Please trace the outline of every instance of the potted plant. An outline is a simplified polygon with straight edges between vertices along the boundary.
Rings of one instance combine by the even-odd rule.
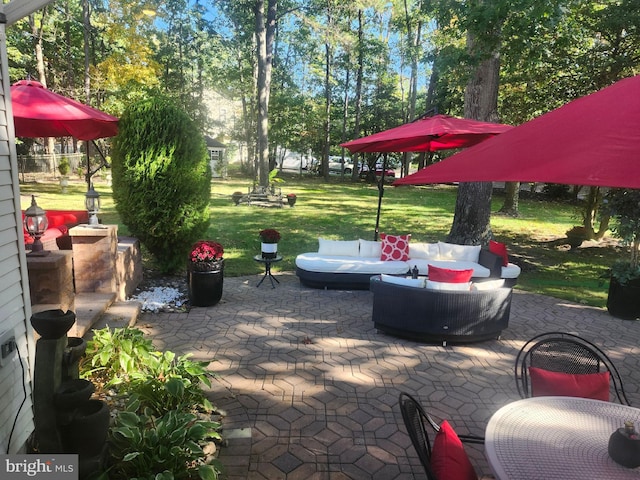
[[[70,169],[70,165],[69,161],[67,157],[63,157],[58,165],[58,169],[61,176],[60,180],[60,184],[63,192],[66,192],[66,188],[68,185],[68,176]]]
[[[242,192],[238,191],[236,191],[232,193],[232,200],[236,206],[238,206],[243,196]]]
[[[221,244],[213,241],[205,240],[200,240],[193,245],[190,252],[187,270],[187,276],[189,299],[192,306],[211,306],[217,304],[222,297],[224,261],[223,256],[224,250]]]
[[[297,200],[297,198],[296,194],[292,193],[290,193],[286,195],[287,201],[289,206],[292,207],[294,206]]]
[[[261,250],[263,258],[275,258],[277,255],[277,244],[281,237],[280,233],[274,229],[264,229],[259,232],[259,236],[261,240]]]
[[[612,233],[622,240],[623,244],[629,246],[631,256],[625,261],[618,261],[612,266],[607,303],[607,308],[610,314],[616,317],[624,319],[640,319],[640,264],[640,190],[632,190],[616,189],[610,191],[606,198],[606,209],[614,221],[611,227]]]

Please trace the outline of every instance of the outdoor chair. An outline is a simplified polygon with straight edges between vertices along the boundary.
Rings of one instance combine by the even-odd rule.
[[[440,425],[429,415],[425,411],[417,400],[409,394],[404,392],[399,394],[399,404],[403,420],[414,447],[425,470],[428,480],[441,480],[445,478],[465,479],[470,477],[478,478],[469,460],[461,442],[483,444],[485,438],[468,435],[456,435],[451,428],[447,421],[443,421]],[[436,436],[432,447],[427,429],[427,425],[434,430]]]
[[[519,395],[523,398],[545,395],[575,396],[609,401],[615,396],[621,404],[630,405],[625,393],[621,377],[616,367],[606,354],[597,346],[591,342],[574,334],[559,332],[549,332],[532,337],[521,349],[515,361],[515,380]]]

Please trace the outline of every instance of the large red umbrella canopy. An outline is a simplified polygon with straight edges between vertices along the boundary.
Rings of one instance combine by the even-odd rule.
[[[11,96],[16,136],[32,138],[37,137],[56,137],[71,136],[80,140],[93,140],[98,138],[111,137],[118,133],[117,118],[67,97],[62,96],[47,89],[40,83],[32,80],[21,80],[11,86]]]
[[[431,117],[424,117],[410,123],[341,144],[341,146],[348,149],[351,153],[364,152],[430,152],[471,146],[514,127],[507,125],[454,117],[446,115],[436,115]]]
[[[440,162],[394,182],[394,185],[457,182],[496,181],[511,181],[557,183],[577,185],[640,188],[640,76],[635,76],[620,81],[595,93],[577,99],[521,125],[505,133],[450,157]]]

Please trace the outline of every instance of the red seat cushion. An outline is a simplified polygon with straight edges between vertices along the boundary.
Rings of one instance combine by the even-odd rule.
[[[490,240],[489,245],[489,250],[490,252],[500,256],[503,258],[503,266],[508,266],[509,261],[507,251],[506,244]]]
[[[389,235],[381,232],[380,237],[382,242],[381,249],[381,261],[390,261],[394,260],[401,261],[405,261],[409,259],[409,243],[411,235],[410,234],[404,235]]]
[[[473,466],[470,461],[462,443],[455,431],[445,419],[440,426],[440,430],[435,437],[432,452],[430,465],[435,476],[440,480],[477,480],[478,477]]]
[[[571,374],[560,372],[556,372],[534,367],[529,367],[529,374],[531,382],[531,386],[532,396],[566,396],[587,398],[606,401],[610,401],[610,375],[608,371],[591,374]]]

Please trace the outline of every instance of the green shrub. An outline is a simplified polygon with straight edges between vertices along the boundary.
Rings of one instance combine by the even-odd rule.
[[[81,366],[81,372],[84,377],[98,377],[108,386],[119,385],[130,380],[134,376],[145,370],[154,348],[151,341],[144,338],[143,332],[137,329],[129,328],[117,328],[112,330],[107,327],[100,330],[94,330],[92,339],[87,344],[86,357]]]
[[[113,143],[112,161],[113,195],[118,213],[132,235],[138,238],[154,257],[159,269],[165,273],[175,272],[184,265],[189,247],[208,229],[211,173],[204,137],[186,113],[169,100],[161,98],[152,98],[131,105],[123,114],[119,122],[119,132]]]
[[[70,170],[70,163],[67,157],[62,157],[62,158],[58,166],[58,169],[61,175],[64,176],[68,175],[68,174]]]
[[[120,413],[117,417],[114,428],[110,431],[110,449],[115,461],[114,467],[108,478],[163,480],[196,478],[196,475],[203,480],[216,479],[221,468],[217,460],[207,464],[201,443],[211,440],[219,440],[220,436],[217,431],[220,427],[219,423],[201,421],[193,414],[172,410],[157,418],[146,414],[139,414],[128,411]]]
[[[202,447],[205,443],[221,441],[220,423],[199,419],[214,410],[202,389],[202,385],[211,386],[211,373],[205,370],[209,362],[192,361],[189,354],[178,356],[170,351],[158,352],[140,330],[133,328],[117,328],[113,330],[108,327],[93,331],[93,339],[88,342],[85,361],[82,366],[82,375],[107,386],[114,386],[115,395],[126,402],[126,410],[118,415],[110,431],[111,467],[96,479],[127,480],[137,479],[156,480],[189,479],[216,480],[221,470],[221,464],[204,453]]]

